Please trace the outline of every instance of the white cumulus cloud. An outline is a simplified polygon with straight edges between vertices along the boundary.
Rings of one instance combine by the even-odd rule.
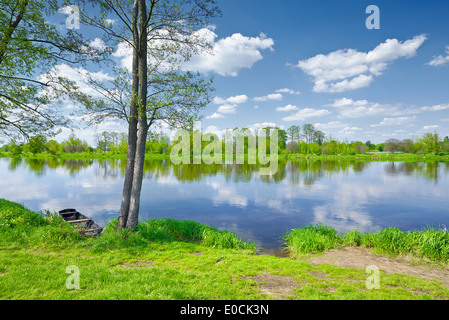
[[[287,93],[293,95],[300,95],[301,93],[302,92],[291,90],[293,89],[286,88],[282,89],[276,90],[276,93]]]
[[[306,108],[300,110],[294,114],[290,116],[283,118],[283,120],[287,122],[296,121],[301,121],[305,120],[309,118],[320,117],[329,115],[332,113],[328,110],[324,109],[319,110],[311,108]]]
[[[211,115],[206,117],[206,120],[215,119],[219,119],[224,118],[224,116],[216,112],[215,113]]]
[[[439,128],[439,125],[430,125],[429,126],[425,126],[424,125],[423,130],[430,130]]]
[[[59,77],[67,78],[69,80],[74,82],[80,92],[91,96],[97,98],[103,97],[101,93],[95,89],[89,84],[90,80],[101,82],[105,81],[111,81],[115,79],[108,74],[102,71],[94,72],[89,71],[81,67],[75,68],[69,65],[63,63],[53,67],[49,72],[45,74],[41,74],[38,78],[39,81],[46,82]],[[50,88],[47,88],[43,91],[51,96],[56,93]]]
[[[232,97],[231,97],[226,100],[227,102],[235,104],[240,104],[245,103],[249,100],[248,96],[244,95],[240,95]]]
[[[257,62],[263,59],[261,51],[266,50],[273,51],[274,40],[266,37],[263,33],[256,37],[250,37],[237,33],[225,38],[217,40],[218,35],[214,32],[215,26],[201,29],[195,32],[192,37],[203,39],[205,42],[211,45],[212,50],[204,50],[199,54],[194,53],[188,61],[180,62],[179,65],[182,70],[187,71],[199,72],[206,74],[213,72],[223,76],[237,76],[242,69],[249,69]],[[119,64],[130,71],[132,67],[132,49],[129,44],[123,41],[118,46],[113,56],[119,59]],[[163,47],[164,41],[154,41],[155,45]],[[179,60],[184,60],[180,56]],[[159,33],[164,34],[163,30]],[[149,61],[152,61],[151,56]]]
[[[237,33],[223,39],[215,40],[217,36],[210,28],[202,31],[208,39],[211,39],[210,43],[213,47],[212,52],[200,55],[194,55],[190,60],[183,64],[184,70],[197,71],[204,73],[214,72],[224,76],[237,76],[242,69],[249,69],[257,62],[263,59],[261,52],[263,50],[269,50],[273,52],[274,40],[266,37],[263,33],[256,37],[250,37]]]
[[[433,57],[433,58],[429,63],[428,61],[427,65],[434,66],[438,66],[443,65],[449,62],[449,46],[446,46],[446,50],[445,52],[446,56],[441,55]]]
[[[400,58],[409,58],[415,56],[418,49],[427,38],[423,35],[418,35],[412,39],[402,42],[395,39],[389,39],[379,45],[371,51],[367,52],[360,52],[354,49],[337,50],[326,55],[322,54],[317,55],[308,59],[299,61],[296,67],[300,68],[303,72],[312,77],[315,84],[314,89],[315,92],[341,92],[358,89],[369,86],[374,80],[374,76],[380,76],[390,63]]]
[[[274,128],[274,127],[278,127],[276,123],[268,122],[265,122],[261,123],[256,123],[249,125],[248,124],[245,128],[249,129],[251,132],[256,133],[258,132],[258,130],[269,127]],[[282,130],[282,127],[281,128]]]
[[[348,98],[342,98],[340,99],[336,99],[333,104],[329,105],[329,106],[337,108],[339,114],[338,118],[359,118],[371,116],[382,115],[392,115],[396,112],[398,112],[398,108],[394,106],[390,105],[385,105],[378,103],[372,102],[365,100],[355,100]]]
[[[260,102],[263,102],[271,100],[281,100],[283,99],[283,95],[279,93],[273,93],[275,94],[270,94],[266,96],[260,97],[256,97],[255,96],[254,101]]]
[[[223,118],[223,114],[235,114],[238,104],[242,104],[247,102],[248,100],[249,102],[249,97],[246,95],[236,95],[238,96],[233,96],[226,99],[224,99],[220,97],[216,97],[213,99],[213,103],[221,106],[217,109],[217,112],[210,116],[206,117],[206,119],[218,119]]]
[[[224,99],[220,97],[216,97],[213,99],[213,103],[218,105],[222,105],[228,103],[235,104],[239,104],[246,103],[249,99],[247,95],[239,95],[231,97]]]
[[[436,105],[428,107],[427,106],[423,107],[420,108],[421,111],[441,111],[449,109],[449,104],[439,104],[441,105]]]
[[[397,126],[408,125],[412,123],[416,118],[416,116],[412,116],[414,117],[404,117],[388,118],[384,118],[384,120],[377,124],[370,125],[372,126],[371,127],[390,126]]]
[[[297,111],[298,109],[298,107],[293,105],[288,105],[284,107],[280,107],[276,109],[276,110],[280,112],[284,112]]]
[[[235,114],[236,112],[237,105],[233,105],[227,104],[219,107],[217,111],[218,113],[231,114]]]

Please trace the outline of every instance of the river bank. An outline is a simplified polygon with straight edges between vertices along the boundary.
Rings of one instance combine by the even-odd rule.
[[[389,269],[375,260],[368,258],[363,260],[365,265],[339,266],[331,261],[329,254],[343,257],[347,250],[356,250],[361,247],[343,246],[323,252],[283,258],[257,253],[253,244],[238,240],[233,234],[190,221],[186,222],[171,220],[153,220],[141,223],[137,232],[126,231],[116,235],[113,221],[107,226],[103,235],[97,238],[84,238],[66,223],[53,214],[33,212],[16,203],[0,200],[0,262],[0,299],[29,299],[94,299],[107,300],[114,299],[223,300],[303,299],[310,300],[367,300],[390,299],[414,300],[431,299],[449,299],[449,285],[441,281],[447,273],[447,266],[437,266],[428,261],[412,259],[400,262],[404,269]],[[379,289],[369,289],[366,282],[370,279],[365,268],[378,262],[380,283]],[[75,266],[79,272],[79,289],[68,289],[66,280],[71,276],[65,272],[69,266]],[[395,261],[404,258],[375,254],[363,249],[366,257]],[[350,262],[348,258],[335,260]],[[418,266],[422,271],[416,272]]]
[[[302,154],[279,154],[277,159],[284,160],[296,160],[301,161],[312,160],[333,161],[337,160],[346,161],[369,161],[388,162],[392,161],[409,162],[435,161],[444,162],[449,161],[449,154],[441,154],[437,155],[433,154],[418,154],[396,153],[374,153],[370,154],[344,155],[324,155]],[[41,159],[51,159],[55,158],[62,159],[121,159],[126,160],[126,154],[102,153],[57,153],[59,154],[41,153],[34,154],[32,153],[23,153],[15,155],[9,152],[0,152],[0,157],[5,158],[18,158]],[[170,160],[170,154],[146,154],[146,160]],[[247,155],[245,153],[245,159],[247,159]],[[225,155],[223,155],[224,160]]]

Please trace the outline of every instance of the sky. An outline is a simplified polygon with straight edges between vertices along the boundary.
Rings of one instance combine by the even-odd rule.
[[[445,0],[420,1],[414,0],[385,1],[381,0],[316,0],[310,1],[288,0],[273,1],[263,0],[218,0],[223,16],[214,19],[209,27],[201,30],[210,41],[216,54],[212,55],[193,56],[191,60],[182,66],[187,70],[198,71],[207,76],[214,76],[215,98],[202,112],[202,132],[223,133],[225,129],[276,126],[284,130],[293,125],[312,124],[327,135],[339,140],[381,143],[391,138],[402,139],[419,137],[428,132],[438,131],[442,137],[449,136],[449,2]],[[92,144],[94,132],[111,131],[127,132],[125,124],[109,120],[98,127],[74,132]],[[124,67],[129,61],[129,56],[114,47],[116,62]],[[107,69],[97,72],[98,78],[111,79]],[[378,13],[368,10],[371,5],[378,7]],[[68,103],[66,109],[76,107]],[[66,136],[68,132],[64,131],[60,138]],[[370,28],[377,23],[379,28]]]

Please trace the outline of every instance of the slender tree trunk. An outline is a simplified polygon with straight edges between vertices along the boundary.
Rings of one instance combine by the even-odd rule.
[[[138,53],[139,87],[139,101],[138,114],[139,128],[137,138],[137,144],[131,193],[129,212],[127,228],[136,228],[138,224],[140,202],[145,156],[145,146],[149,127],[147,121],[147,87],[148,83],[147,66],[147,46],[148,38],[146,22],[147,24],[147,15],[146,0],[139,0],[140,28],[140,41]]]
[[[139,70],[138,49],[140,44],[139,41],[139,33],[137,24],[139,16],[138,0],[135,0],[133,10],[133,36],[134,42],[132,72],[132,97],[130,107],[130,117],[128,123],[128,141],[127,160],[124,185],[123,189],[121,206],[117,232],[126,227],[128,219],[134,172],[135,161],[137,145],[138,106],[139,80]]]
[[[132,229],[138,226],[139,213],[141,192],[143,176],[145,157],[145,146],[147,134],[148,130],[144,128],[139,127],[136,153],[132,186],[130,201],[128,221],[126,227]]]
[[[138,131],[137,126],[138,122],[137,115],[138,117],[136,101],[134,97],[131,104],[130,113],[130,117],[128,127],[128,142],[127,159],[125,177],[123,189],[121,207],[119,219],[118,224],[118,231],[126,227],[129,212],[131,192],[132,188],[135,161],[137,145],[137,135]],[[133,80],[133,89],[134,95],[138,95],[138,89],[134,91],[134,83],[138,84],[138,78],[136,75],[137,81]],[[138,73],[135,68],[133,73]]]

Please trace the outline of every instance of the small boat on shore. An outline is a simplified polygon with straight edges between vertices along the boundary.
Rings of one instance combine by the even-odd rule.
[[[65,221],[73,225],[77,228],[77,231],[87,236],[96,236],[100,234],[103,230],[103,228],[90,218],[82,214],[75,209],[66,209],[59,211],[59,213]]]

